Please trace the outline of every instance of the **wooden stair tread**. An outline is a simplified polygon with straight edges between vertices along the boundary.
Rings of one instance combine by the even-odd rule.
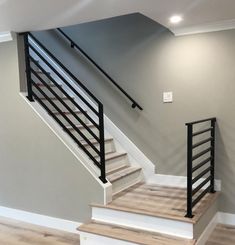
[[[208,194],[194,207],[193,211],[195,215],[192,219],[184,217],[186,213],[186,189],[182,188],[166,187],[155,185],[137,184],[115,195],[112,202],[105,206],[103,205],[92,205],[95,207],[106,208],[118,211],[128,212],[138,214],[169,219],[181,221],[196,224],[203,215],[212,204],[217,200],[219,193],[212,194]]]
[[[116,172],[124,169],[128,167],[128,165],[124,163],[114,168],[112,168],[108,170],[106,170],[106,173],[107,177],[109,177],[107,176]]]
[[[45,87],[47,86],[42,83],[36,83],[37,86],[41,87]],[[58,87],[54,84],[48,84],[50,83],[46,84],[50,87]],[[58,84],[58,86],[62,87],[62,85]]]
[[[100,144],[95,140],[97,139],[92,138],[88,140],[93,144]],[[79,141],[83,144],[81,145],[88,146],[88,143],[84,140]],[[106,143],[113,140],[113,138],[105,138],[105,141]]]
[[[126,156],[128,154],[125,152],[122,153],[118,152],[109,152],[111,153],[106,153],[105,156],[106,161],[107,160],[111,160],[122,156]]]
[[[50,74],[50,72],[44,72],[40,70],[36,71],[38,73],[44,73],[42,74],[46,73]],[[38,62],[39,62],[39,61],[38,60]]]
[[[70,98],[64,97],[60,97],[60,99],[65,100],[70,100]],[[49,97],[50,100],[59,100],[55,97]],[[41,98],[39,99],[48,101],[48,99],[46,98]],[[74,99],[73,97],[72,99]]]
[[[195,244],[195,240],[189,240],[171,236],[166,235],[158,233],[138,230],[136,229],[132,229],[114,225],[101,223],[93,221],[92,222],[87,224],[81,225],[78,229],[79,231],[86,232],[98,235],[100,235],[115,239],[131,242],[144,245],[157,245],[155,244],[164,245],[191,245]]]
[[[71,112],[67,111],[63,111],[63,114],[67,115],[72,114]],[[76,114],[80,114],[83,112],[76,110],[72,111]],[[52,111],[52,113],[56,115],[60,115],[61,114],[57,111]]]
[[[126,168],[122,169],[121,170],[111,174],[107,176],[107,178],[111,183],[120,179],[131,174],[141,170],[141,168],[139,167],[131,167],[127,166]]]
[[[87,123],[86,126],[90,128],[94,128],[96,126],[90,123]],[[85,127],[80,124],[78,125],[74,125],[79,129],[85,129]],[[74,129],[71,125],[65,126],[68,127],[66,128],[70,130],[74,130]]]

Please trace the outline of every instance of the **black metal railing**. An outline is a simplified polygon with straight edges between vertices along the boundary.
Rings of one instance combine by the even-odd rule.
[[[128,100],[130,100],[132,104],[132,108],[137,108],[141,110],[143,110],[143,108],[127,93],[112,77],[102,68],[82,49],[79,45],[75,42],[63,31],[59,28],[56,29],[69,41],[71,48],[75,48],[95,66],[110,82],[128,98]]]
[[[83,83],[72,74],[67,67],[62,64],[35,36],[30,33],[24,33],[25,53],[27,84],[28,93],[27,98],[31,101],[37,100],[63,129],[77,144],[95,164],[100,170],[100,178],[103,183],[106,183],[105,158],[104,120],[103,107],[102,103],[85,87]],[[90,116],[82,105],[84,105],[92,111],[95,116]],[[84,92],[96,104],[95,108],[84,95]],[[78,86],[73,86],[66,77],[68,77]],[[81,114],[89,123],[89,125],[82,119]],[[56,66],[52,65],[48,58],[49,57]],[[78,99],[76,100],[71,94],[75,95]],[[79,104],[77,100],[82,101]],[[93,128],[97,131],[95,132],[92,128]]]
[[[208,193],[214,193],[215,191],[214,185],[215,175],[215,130],[216,118],[209,118],[207,119],[186,123],[187,129],[187,212],[186,217],[191,218],[193,217],[193,207]],[[194,132],[194,127],[197,125],[201,125],[204,123],[207,128],[201,128]]]

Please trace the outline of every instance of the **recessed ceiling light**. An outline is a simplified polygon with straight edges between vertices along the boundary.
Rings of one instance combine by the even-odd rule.
[[[171,17],[170,20],[171,23],[176,24],[180,23],[183,19],[182,16],[179,15],[175,15]]]

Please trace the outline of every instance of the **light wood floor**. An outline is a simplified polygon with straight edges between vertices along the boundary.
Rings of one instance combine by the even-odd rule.
[[[207,245],[234,245],[235,243],[235,228],[234,226],[230,226],[226,225],[218,224],[214,231],[213,232],[211,236],[206,244]]]
[[[42,227],[24,223],[21,222],[0,217],[0,245],[80,245],[79,239],[79,235],[58,231]]]
[[[191,219],[185,218],[186,210],[186,189],[180,188],[169,187],[165,187],[154,185],[138,184],[114,196],[113,201],[104,208],[107,208],[129,212],[142,214],[179,220],[192,223],[196,223],[212,203],[217,199],[218,193],[212,194],[208,194],[197,204],[193,210],[195,216]],[[98,204],[93,206],[99,206]]]

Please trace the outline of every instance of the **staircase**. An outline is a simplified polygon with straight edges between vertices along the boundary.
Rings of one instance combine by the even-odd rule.
[[[75,91],[77,92],[68,82],[64,83],[64,78],[54,69],[40,52],[38,46],[45,51],[47,49],[31,34],[29,34],[31,38],[26,40],[30,49],[28,53],[29,61],[28,59],[31,83],[27,86],[32,86],[32,97],[41,104],[52,117],[61,125],[63,130],[69,134],[75,141],[81,149],[85,151],[99,168],[102,156],[101,148],[102,140],[99,136],[100,134],[99,120],[95,118],[94,113],[100,113],[83,98],[79,101],[77,97],[71,94]],[[103,141],[105,150],[104,154],[105,160],[105,173],[100,178],[105,184],[108,180],[112,185],[112,194],[114,195],[122,191],[131,186],[143,181],[143,176],[141,167],[132,164],[127,152],[122,149],[117,150],[117,147],[112,136],[105,131]],[[51,56],[53,55],[47,50],[46,53]],[[58,60],[54,57],[58,64]],[[99,115],[99,117],[103,117],[103,115]],[[65,67],[64,70],[68,71]]]
[[[39,103],[46,111],[61,127],[61,131],[68,134],[75,145],[84,156],[94,167],[97,178],[104,187],[109,183],[113,190],[105,195],[110,195],[107,199],[109,203],[99,204],[91,203],[92,213],[92,220],[78,228],[81,238],[81,245],[103,245],[118,244],[122,245],[141,244],[195,244],[217,211],[217,201],[218,193],[213,194],[207,193],[209,189],[201,190],[208,181],[203,181],[194,193],[197,201],[192,207],[191,215],[186,217],[188,200],[188,189],[146,184],[146,174],[142,164],[135,161],[113,135],[105,129],[103,114],[103,106],[100,102],[73,74],[31,34],[25,34],[26,56],[26,63],[28,94],[29,101]],[[71,77],[72,83],[66,77]],[[209,181],[214,180],[210,175]],[[56,69],[57,65],[61,69]]]

